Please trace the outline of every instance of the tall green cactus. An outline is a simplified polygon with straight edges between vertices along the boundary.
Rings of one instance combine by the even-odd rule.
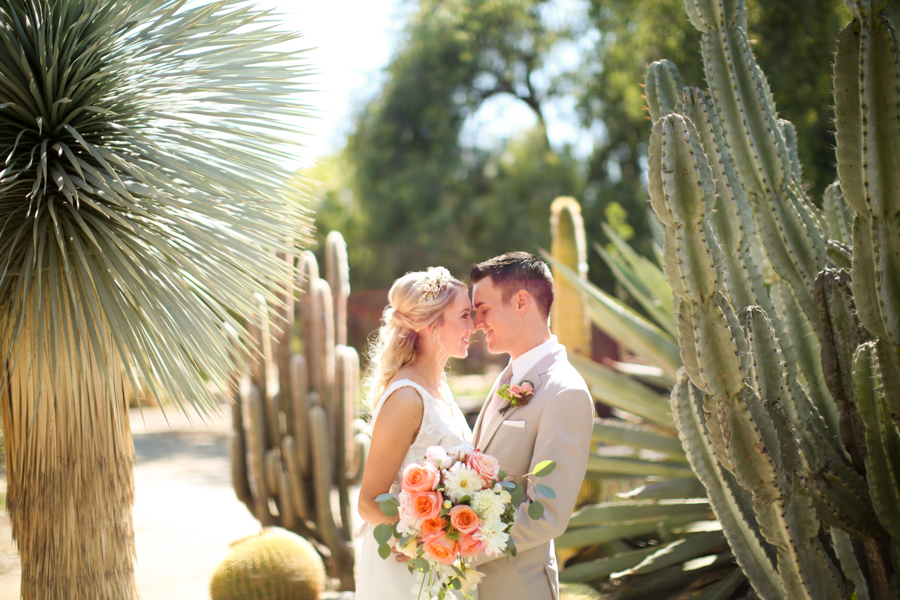
[[[588,472],[577,508],[565,533],[556,540],[557,556],[564,568],[560,577],[562,582],[588,582],[622,597],[651,593],[659,598],[682,594],[689,581],[701,576],[711,584],[707,591],[725,597],[714,581],[720,576],[730,593],[747,581],[741,572],[723,563],[693,560],[714,553],[726,562],[725,540],[711,516],[710,504],[701,497],[705,491],[690,469],[668,411],[668,398],[652,386],[668,388],[674,380],[675,368],[666,373],[662,368],[615,363],[611,366],[592,361],[588,356],[572,353],[570,359],[589,384],[596,399],[613,407],[624,418],[596,419],[592,439],[596,446],[589,458]],[[677,333],[671,307],[671,293],[660,268],[643,258],[607,228],[615,250],[594,246],[619,279],[652,317],[656,326],[589,283],[575,260],[577,253],[559,251],[576,245],[581,225],[575,218],[565,227],[557,226],[563,219],[559,216],[553,229],[553,254],[544,254],[553,266],[558,296],[563,286],[578,292],[572,299],[580,305],[565,310],[591,313],[594,323],[629,348],[641,331],[653,331],[657,325],[665,331],[654,333],[658,340]],[[550,214],[581,212],[574,198],[564,198],[554,201]],[[619,479],[632,484],[646,478],[654,478],[625,497],[613,497]],[[606,501],[588,500],[588,489],[599,491]],[[624,447],[630,447],[630,454],[623,455]]]
[[[884,2],[847,2],[855,20],[840,34],[835,71],[840,187],[827,190],[822,214],[802,193],[794,128],[778,119],[768,85],[748,47],[743,0],[686,0],[689,19],[702,32],[704,65],[711,95],[695,89],[672,93],[679,79],[670,62],[655,63],[648,72],[647,91],[654,123],[650,148],[650,203],[665,228],[665,272],[674,294],[683,370],[670,398],[684,447],[695,473],[703,481],[735,556],[761,598],[846,598],[852,589],[858,598],[896,598],[900,534],[900,463],[898,351],[900,347],[900,163],[900,77],[897,39],[888,22]]]
[[[552,254],[560,261],[577,272],[584,280],[587,276],[587,248],[581,208],[577,201],[570,197],[558,197],[551,204],[551,210]],[[584,292],[560,277],[556,277],[556,295],[552,308],[551,325],[554,333],[570,352],[586,356],[591,355],[591,334],[590,323],[584,307]]]
[[[336,342],[336,335],[346,340],[346,310],[349,281],[344,240],[338,232],[329,233],[325,249],[328,281],[320,278],[316,258],[307,251],[299,257],[297,285],[287,281],[279,297],[277,331],[255,329],[260,359],[255,361],[236,396],[233,411],[232,460],[234,485],[237,495],[263,525],[278,525],[327,547],[326,562],[330,576],[339,578],[341,589],[354,590],[350,486],[360,480],[363,472],[367,442],[362,420],[355,419],[360,407],[359,391],[360,373],[359,357],[353,348]],[[340,515],[332,514],[332,497],[336,488]]]

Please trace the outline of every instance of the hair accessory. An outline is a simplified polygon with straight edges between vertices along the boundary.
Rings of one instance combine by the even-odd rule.
[[[449,271],[443,267],[429,267],[423,280],[419,286],[420,295],[419,302],[428,301],[435,299],[447,284],[451,281],[452,277]]]

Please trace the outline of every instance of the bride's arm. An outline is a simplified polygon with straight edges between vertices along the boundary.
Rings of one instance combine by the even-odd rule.
[[[367,522],[375,525],[396,520],[385,516],[375,499],[378,495],[388,492],[400,469],[404,458],[410,446],[414,441],[421,425],[423,414],[423,401],[415,389],[408,387],[399,389],[386,398],[379,412],[373,430],[370,448],[359,496],[358,509],[359,515]]]

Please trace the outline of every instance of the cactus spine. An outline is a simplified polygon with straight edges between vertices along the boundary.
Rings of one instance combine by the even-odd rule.
[[[353,348],[337,342],[346,339],[346,311],[349,282],[344,239],[338,232],[331,232],[326,239],[326,279],[320,278],[316,258],[308,251],[299,256],[297,282],[287,282],[280,292],[275,331],[255,328],[260,360],[251,364],[250,375],[245,378],[236,396],[233,412],[232,459],[234,487],[237,495],[263,525],[277,525],[316,542],[324,551],[329,574],[339,579],[341,589],[354,590],[351,538],[351,503],[349,487],[362,477],[368,438],[362,431],[362,421],[355,419],[359,409],[360,359]],[[336,489],[340,514],[332,513],[332,495]],[[302,354],[293,350],[302,346]]]
[[[685,367],[670,397],[682,442],[695,473],[703,483],[736,558],[761,598],[846,598],[852,589],[857,597],[896,598],[900,510],[898,412],[900,304],[900,165],[900,77],[897,41],[879,2],[846,2],[855,18],[840,35],[835,71],[839,188],[826,191],[824,215],[802,194],[794,128],[778,119],[767,83],[748,48],[743,0],[687,0],[687,13],[703,36],[703,59],[711,96],[690,88],[679,95],[670,90],[679,79],[670,63],[655,63],[648,72],[647,91],[654,123],[650,149],[650,203],[665,228],[665,272],[674,292],[679,344]],[[775,276],[767,288],[761,275],[771,268]]]

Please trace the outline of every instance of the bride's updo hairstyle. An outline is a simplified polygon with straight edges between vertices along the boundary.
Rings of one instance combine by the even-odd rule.
[[[442,314],[454,303],[457,293],[466,293],[466,285],[452,277],[446,269],[439,267],[423,271],[408,273],[394,282],[388,294],[389,303],[383,313],[380,327],[370,342],[368,350],[369,363],[365,386],[365,398],[370,410],[374,410],[375,404],[391,380],[401,368],[415,361],[420,346],[418,333],[441,318]]]

